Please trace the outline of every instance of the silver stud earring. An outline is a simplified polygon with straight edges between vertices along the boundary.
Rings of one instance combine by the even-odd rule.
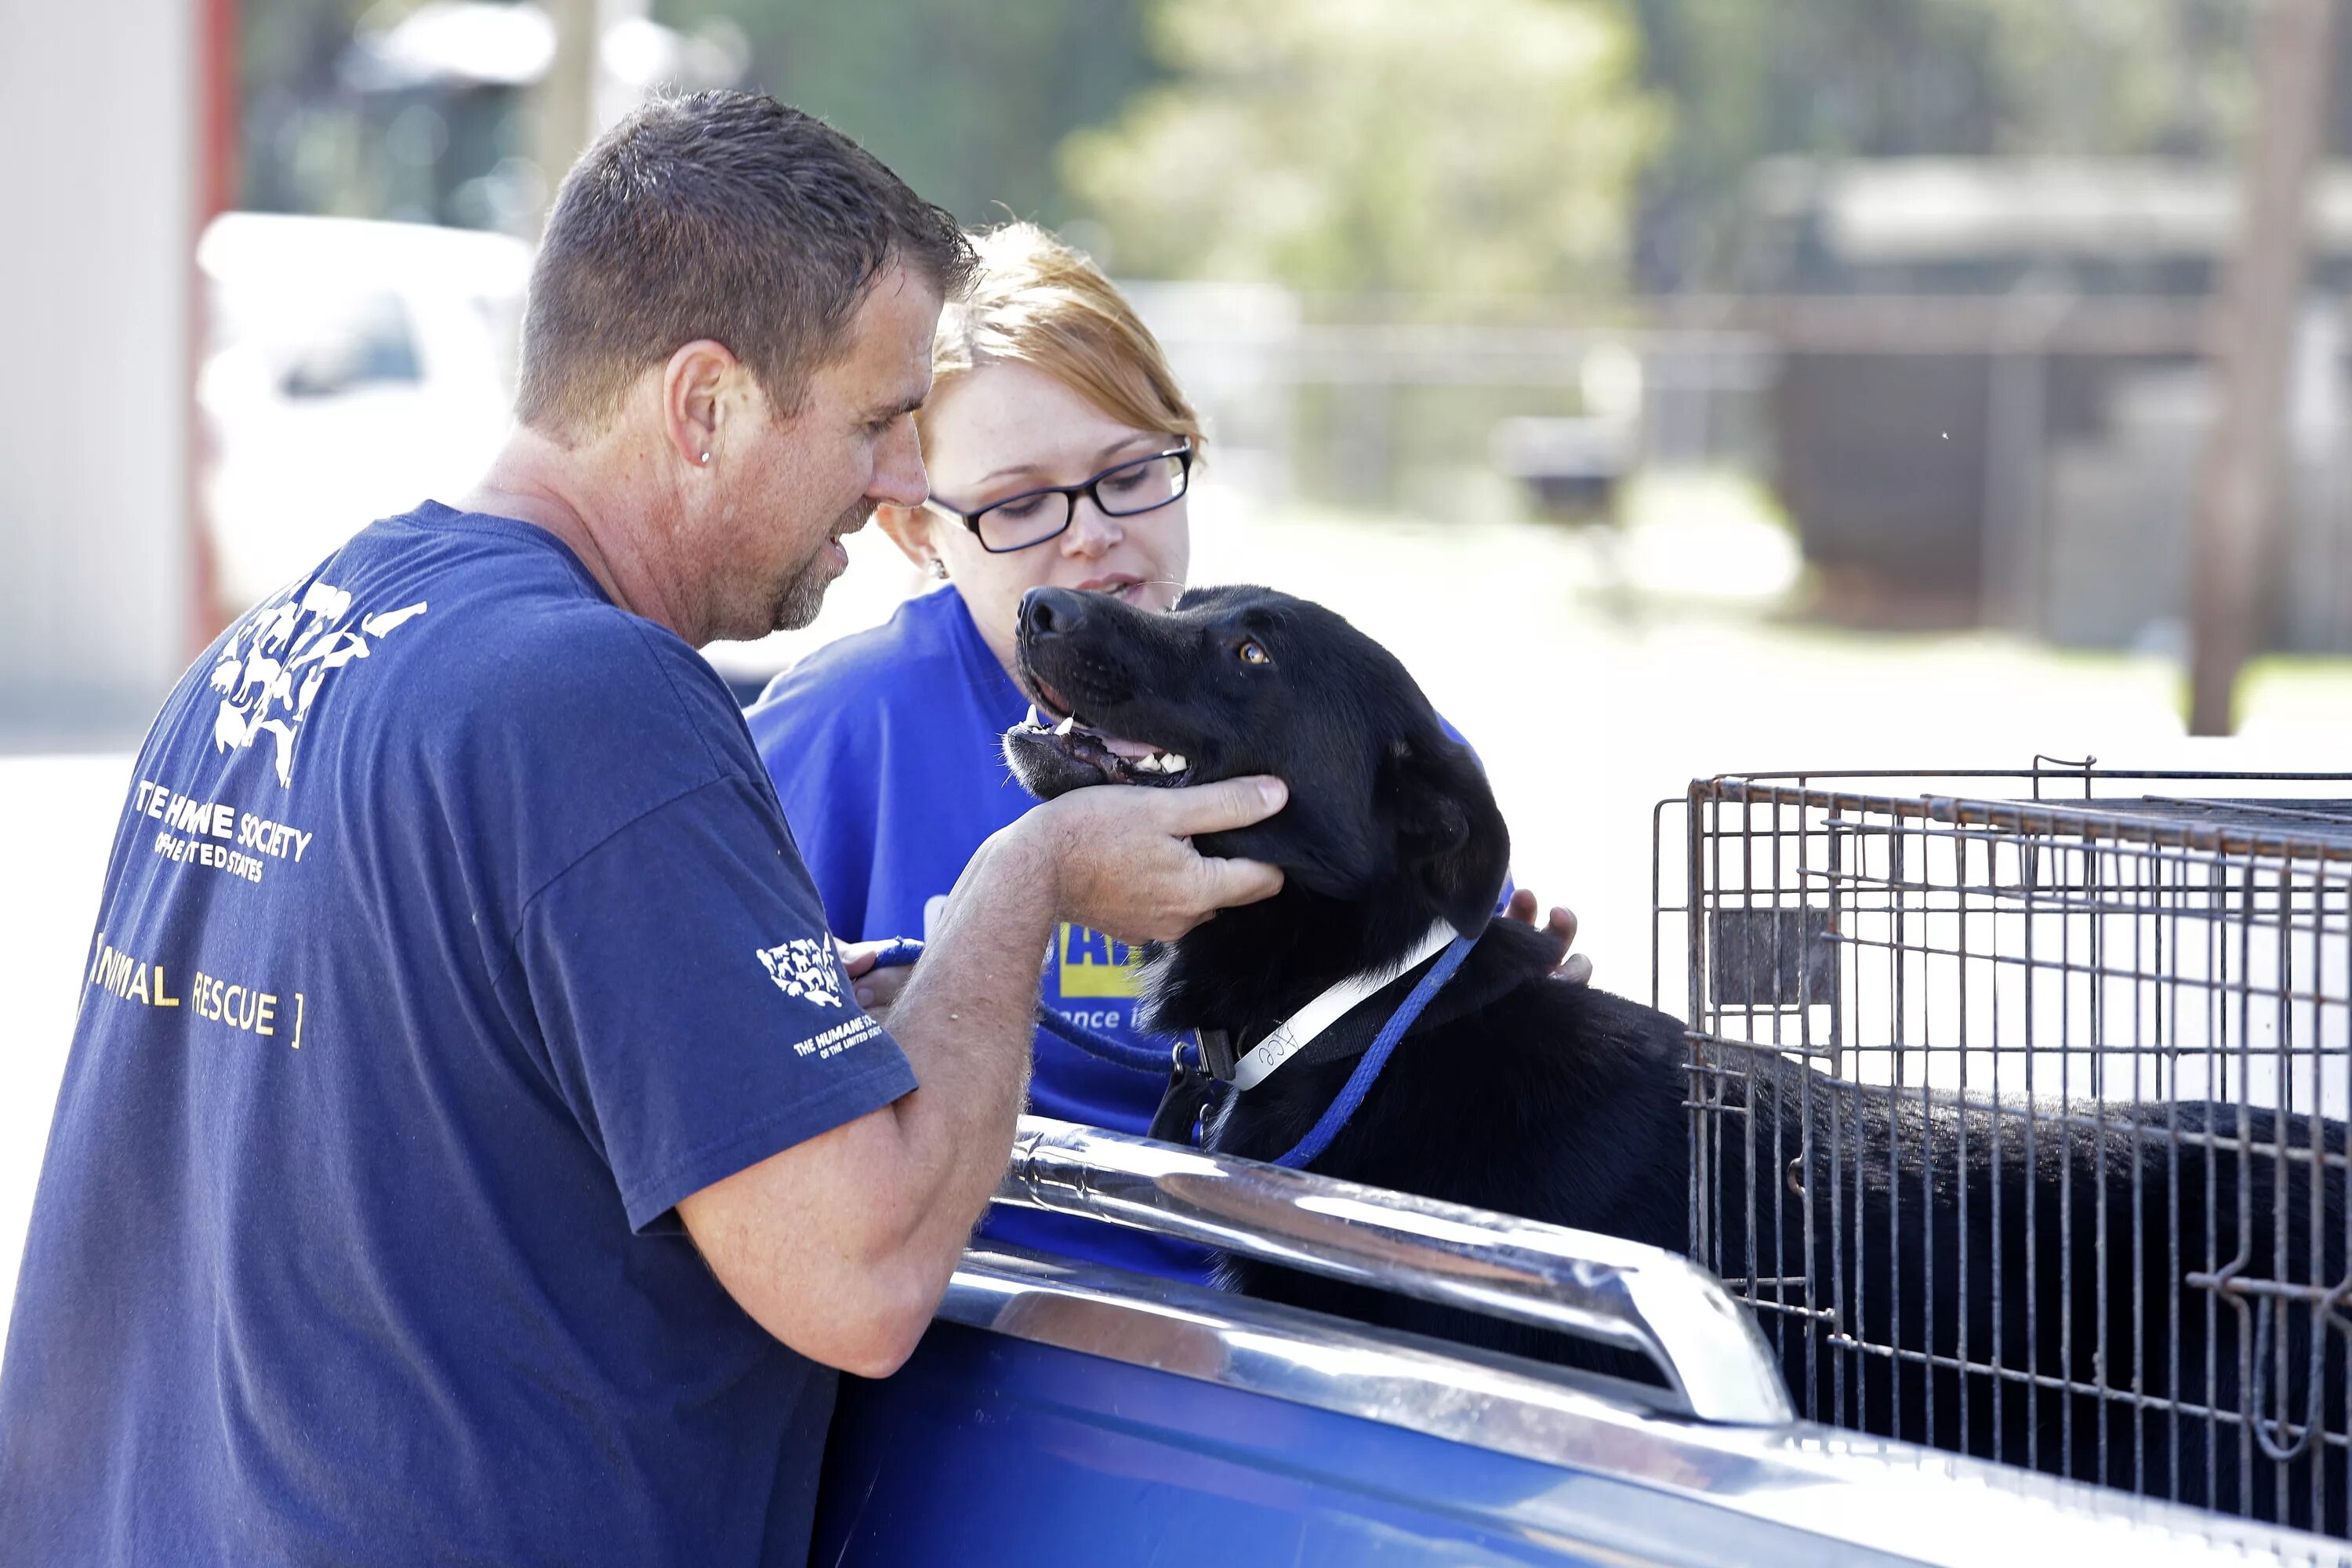
[[[949,571],[947,565],[942,558],[933,557],[930,563],[930,574],[937,579],[943,581],[949,578]]]
[[[703,465],[707,465],[710,462],[712,454],[706,450],[699,455],[699,462]]]

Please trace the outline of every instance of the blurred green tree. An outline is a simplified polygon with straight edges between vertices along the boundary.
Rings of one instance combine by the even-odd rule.
[[[1141,92],[1113,125],[1077,132],[1063,146],[1060,171],[1076,201],[1108,232],[1113,264],[1124,274],[1268,279],[1307,289],[1468,295],[1613,289],[1620,283],[1634,179],[1667,123],[1664,102],[1639,87],[1639,38],[1625,11],[1609,0],[1162,0],[1151,16],[1153,46],[1174,79]]]
[[[1016,4],[972,5],[970,0],[908,0],[846,5],[835,0],[659,0],[656,18],[687,30],[722,17],[742,29],[753,51],[750,83],[823,117],[872,150],[921,194],[975,224],[1012,215],[1059,225],[1072,215],[1055,175],[1054,148],[1075,127],[1109,118],[1134,91],[1158,75],[1143,46],[1142,0],[1021,0]]]

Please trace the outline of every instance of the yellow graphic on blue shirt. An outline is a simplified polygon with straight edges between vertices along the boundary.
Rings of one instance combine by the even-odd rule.
[[[1055,952],[1060,996],[1067,999],[1087,998],[1134,999],[1139,994],[1139,975],[1142,959],[1141,950],[1084,926],[1064,923],[1057,931]]]

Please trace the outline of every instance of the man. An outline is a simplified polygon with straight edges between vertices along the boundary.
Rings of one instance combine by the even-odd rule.
[[[1271,868],[1199,858],[1188,839],[1278,810],[1275,780],[1176,792],[1085,791],[1025,817],[974,857],[885,1030],[860,1011],[744,724],[693,645],[806,623],[873,506],[925,497],[910,414],[925,398],[934,319],[971,262],[956,226],[844,137],[769,100],[729,93],[651,106],[613,132],[565,181],[539,258],[525,334],[519,428],[477,497],[376,523],[229,630],[178,686],[145,744],[114,848],[0,1376],[0,1562],[798,1563],[803,1557],[835,1368],[884,1374],[908,1354],[1001,1169],[1022,1094],[1039,954],[1055,921],[1163,939],[1279,885]]]

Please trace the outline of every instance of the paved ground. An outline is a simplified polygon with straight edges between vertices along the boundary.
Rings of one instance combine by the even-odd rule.
[[[1261,581],[1329,602],[1395,649],[1484,756],[1514,830],[1518,879],[1579,910],[1601,983],[1639,996],[1649,991],[1650,808],[1698,774],[1801,767],[2022,765],[2037,752],[2133,765],[2352,767],[2343,717],[2352,713],[2352,665],[2316,665],[2271,672],[2252,691],[2247,741],[2193,744],[2180,740],[2173,668],[2153,658],[2069,656],[1988,637],[1871,637],[1777,625],[1759,606],[1787,574],[1784,545],[1749,527],[1696,515],[1661,520],[1608,559],[1578,536],[1533,525],[1454,526],[1249,517],[1202,497],[1194,581]],[[73,1013],[110,834],[129,773],[127,757],[0,758],[0,821],[15,826],[0,882],[0,1312],[7,1302]],[[751,657],[769,658],[879,617],[913,580],[870,529],[824,625]]]

